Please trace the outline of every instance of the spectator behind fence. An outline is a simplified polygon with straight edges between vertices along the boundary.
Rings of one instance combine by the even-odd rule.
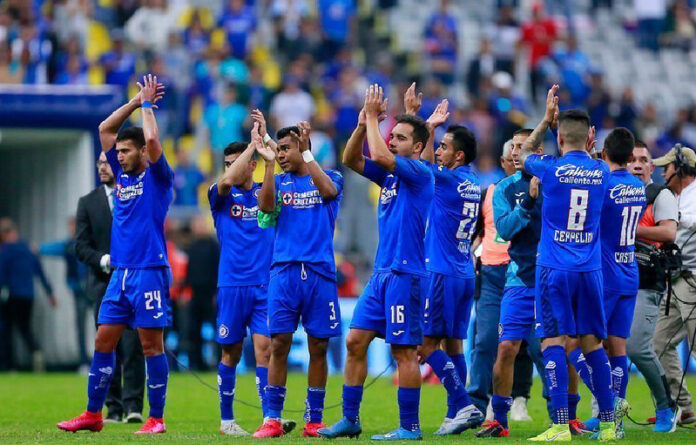
[[[43,355],[32,330],[31,322],[35,296],[33,276],[38,276],[47,295],[51,306],[56,307],[56,301],[51,284],[48,281],[38,258],[32,251],[26,241],[20,239],[18,231],[14,222],[8,218],[3,218],[0,222],[0,240],[3,246],[0,250],[0,296],[3,332],[0,336],[1,354],[0,369],[7,370],[15,370],[18,364],[13,353],[13,329],[17,328],[27,348],[32,355],[33,368],[36,373],[44,370],[44,364]]]

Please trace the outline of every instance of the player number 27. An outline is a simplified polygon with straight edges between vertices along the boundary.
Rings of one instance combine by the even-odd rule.
[[[571,189],[570,200],[570,205],[567,224],[567,230],[579,231],[583,231],[586,218],[589,196],[589,190]]]
[[[145,300],[147,310],[151,310],[155,309],[153,302],[156,301],[157,305],[157,309],[161,309],[161,294],[159,290],[154,291],[145,292],[144,297],[145,295],[146,302]]]
[[[475,225],[471,223],[477,218],[479,211],[479,204],[474,202],[465,202],[463,206],[462,214],[464,218],[460,222],[456,235],[456,239],[461,240],[470,240],[475,230]]]
[[[391,322],[397,324],[404,323],[405,319],[404,312],[404,305],[392,305],[391,307],[390,305],[391,317]]]

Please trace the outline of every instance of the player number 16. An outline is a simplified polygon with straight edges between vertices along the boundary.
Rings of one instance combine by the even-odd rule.
[[[390,305],[391,317],[391,322],[397,324],[399,324],[404,323],[405,319],[404,312],[404,305],[392,305],[391,307]]]

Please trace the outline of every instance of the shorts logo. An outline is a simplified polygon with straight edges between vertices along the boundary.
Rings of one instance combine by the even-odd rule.
[[[219,387],[222,383],[222,378],[218,373],[217,378],[217,383]]]
[[[218,334],[220,338],[225,338],[228,336],[229,332],[229,330],[227,326],[223,324],[221,324],[218,331]]]
[[[292,193],[288,192],[286,192],[282,194],[282,201],[283,205],[289,206],[287,205],[292,205],[293,202],[293,198]]]
[[[330,327],[330,329],[335,329],[339,324],[339,322],[334,322]]]
[[[550,361],[546,364],[545,369],[547,369],[552,370],[556,368],[556,363],[554,361]]]
[[[499,338],[502,337],[503,333],[503,327],[502,323],[499,323],[498,326],[498,332]]]
[[[400,331],[396,331],[392,332],[393,337],[394,336],[398,336],[404,333],[406,331],[402,330],[398,330]]]
[[[113,368],[111,367],[102,367],[104,368],[99,368],[99,371],[102,373],[107,375],[111,375],[113,372]]]

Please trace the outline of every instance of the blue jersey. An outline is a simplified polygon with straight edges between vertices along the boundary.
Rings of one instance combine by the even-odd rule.
[[[599,234],[601,213],[609,170],[607,164],[600,160],[593,159],[585,151],[572,151],[559,158],[547,155],[530,155],[525,161],[525,171],[538,177],[542,184],[542,231],[538,251],[537,265],[569,271],[588,271],[601,270],[602,266]]]
[[[379,242],[374,267],[375,272],[397,271],[425,276],[425,252],[424,243],[426,220],[434,193],[433,176],[429,168],[419,160],[396,156],[396,167],[392,174],[370,159],[365,159],[363,175],[381,187],[378,209],[378,222]]]
[[[481,190],[477,175],[467,166],[461,166],[453,170],[424,161],[421,161],[432,171],[435,180],[434,187],[434,195],[428,216],[428,225],[425,238],[426,258],[426,270],[442,274],[467,278],[475,276],[470,248],[471,238],[475,230],[478,217],[481,198]]]
[[[294,262],[301,262],[311,264],[316,272],[335,280],[336,276],[333,242],[335,224],[343,194],[343,178],[337,171],[325,170],[327,174],[333,182],[337,190],[336,198],[328,202],[324,202],[310,175],[301,176],[291,173],[283,173],[275,176],[275,186],[281,206],[276,225],[276,236],[272,262],[274,267]]]
[[[117,154],[114,148],[105,153],[113,172],[116,183],[113,205],[113,217],[110,252],[110,261],[112,266],[122,268],[143,268],[168,266],[167,252],[164,231],[164,221],[173,196],[173,182],[174,176],[163,153],[157,162],[151,164],[140,174],[128,174],[123,172],[117,160]]]
[[[261,184],[255,182],[250,190],[243,190],[233,186],[228,196],[220,196],[217,184],[213,184],[207,192],[221,250],[218,274],[218,287],[260,285],[267,284],[269,280],[275,230],[260,228],[257,221],[258,203],[258,198],[261,188]]]
[[[529,194],[531,175],[520,171],[501,180],[495,188],[493,198],[494,221],[497,233],[501,238],[510,242],[508,252],[510,259],[506,273],[506,287],[524,287],[533,288],[535,284],[535,277],[537,249],[541,233],[541,209],[543,198],[533,199]]]
[[[637,226],[646,204],[645,188],[641,181],[623,168],[610,173],[608,177],[608,185],[601,216],[601,237],[604,289],[613,292],[623,295],[635,295],[638,288],[638,270],[634,255],[634,248]]]

